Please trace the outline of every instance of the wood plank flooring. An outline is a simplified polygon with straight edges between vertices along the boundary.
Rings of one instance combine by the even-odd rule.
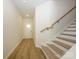
[[[13,52],[7,59],[46,59],[46,58],[41,49],[36,47],[35,46],[33,39],[23,39],[22,41],[16,48]]]

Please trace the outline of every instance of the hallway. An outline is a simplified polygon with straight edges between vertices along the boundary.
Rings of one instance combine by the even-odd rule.
[[[18,45],[14,51],[9,57],[8,59],[46,59],[43,53],[39,48],[35,47],[35,45],[33,39],[23,39],[19,45]]]
[[[70,56],[67,57],[68,54],[66,54],[76,43],[76,16],[75,18],[76,14],[76,0],[59,0],[61,1],[57,0],[4,0],[4,19],[3,24],[4,22],[3,27],[3,52],[4,56],[3,54],[3,59],[76,59],[74,53],[75,55],[75,46],[74,49],[72,49],[70,53],[71,53]],[[66,57],[63,56],[65,55]]]

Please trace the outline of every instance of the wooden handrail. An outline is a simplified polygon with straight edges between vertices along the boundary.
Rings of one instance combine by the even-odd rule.
[[[51,28],[63,18],[68,14],[74,9],[77,7],[75,6],[72,8],[65,14],[61,17],[54,23],[49,27],[47,27],[41,30],[40,32],[44,32],[43,31],[51,29]]]

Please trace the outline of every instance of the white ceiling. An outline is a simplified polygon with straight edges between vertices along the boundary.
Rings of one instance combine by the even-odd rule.
[[[48,0],[12,0],[12,1],[17,8],[18,10],[24,17],[28,14],[31,16],[33,16],[35,12],[35,7],[38,5],[47,1],[50,1]]]

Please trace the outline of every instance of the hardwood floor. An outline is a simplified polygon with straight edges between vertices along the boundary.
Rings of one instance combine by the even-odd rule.
[[[46,58],[41,49],[36,47],[35,46],[33,39],[23,39],[22,41],[16,48],[13,52],[8,58],[9,59],[46,59]]]

